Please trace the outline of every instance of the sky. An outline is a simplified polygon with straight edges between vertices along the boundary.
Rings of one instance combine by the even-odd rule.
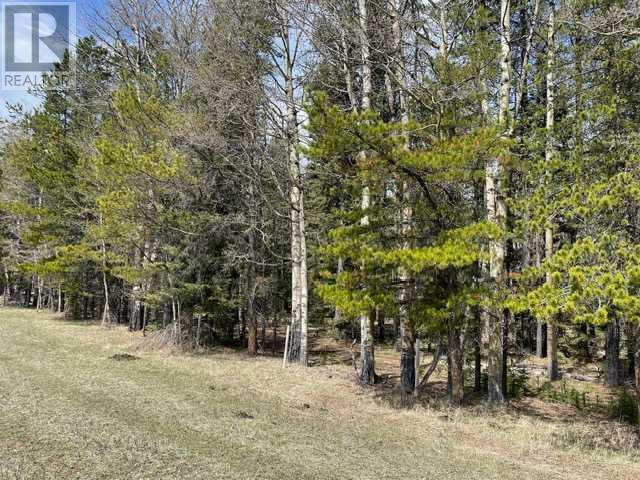
[[[11,91],[0,88],[0,118],[9,119],[10,115],[7,104],[21,104],[27,110],[31,110],[39,104],[39,99],[24,91]],[[84,13],[89,7],[93,8],[102,6],[103,8],[106,0],[75,0],[76,20],[76,39],[80,37],[88,34],[87,24]],[[21,36],[28,36],[28,31],[16,28],[15,42],[17,46],[16,51],[16,58],[28,52],[23,45],[28,45],[27,39]],[[60,0],[13,0],[9,3],[16,4],[51,4],[60,3]],[[8,0],[0,0],[0,5],[8,4]],[[4,37],[4,26],[0,25],[1,32]]]

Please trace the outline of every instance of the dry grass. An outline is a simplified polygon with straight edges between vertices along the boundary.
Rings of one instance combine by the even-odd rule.
[[[0,479],[56,479],[219,479],[348,479],[436,478],[445,479],[640,479],[640,456],[628,443],[629,430],[603,420],[574,418],[571,423],[535,414],[536,406],[490,411],[481,406],[456,411],[422,401],[409,408],[395,408],[386,389],[365,390],[352,383],[350,366],[323,364],[307,370],[292,366],[283,372],[278,359],[253,359],[226,349],[206,354],[172,355],[136,350],[141,338],[120,329],[102,330],[98,326],[64,322],[46,314],[4,309],[0,313]],[[115,361],[112,356],[128,353],[140,358],[134,361]],[[594,443],[593,437],[615,440]]]

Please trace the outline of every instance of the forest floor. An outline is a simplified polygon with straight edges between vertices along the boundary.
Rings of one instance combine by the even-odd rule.
[[[633,448],[630,428],[596,415],[586,414],[566,405],[540,406],[537,400],[524,400],[494,411],[479,404],[456,410],[427,402],[401,406],[390,400],[389,388],[364,389],[353,382],[351,366],[319,361],[310,370],[294,366],[282,370],[280,359],[264,357],[250,358],[232,350],[222,349],[200,354],[173,354],[139,351],[140,337],[120,328],[105,330],[94,324],[64,321],[52,315],[12,309],[0,309],[0,479],[407,479],[603,479],[640,479],[640,451]]]

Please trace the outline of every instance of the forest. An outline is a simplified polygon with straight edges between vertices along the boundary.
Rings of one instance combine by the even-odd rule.
[[[587,411],[589,392],[624,424],[637,424],[640,413],[640,2],[633,0],[110,0],[77,5],[88,29],[47,76],[50,80],[72,68],[74,85],[35,89],[39,102],[33,110],[14,103],[3,121],[0,151],[0,292],[0,322],[18,308],[52,313],[74,323],[94,322],[105,339],[121,331],[150,349],[187,353],[232,348],[236,358],[270,357],[291,369],[313,372],[330,343],[352,384],[364,391],[391,390],[402,408],[437,398],[450,408],[499,408],[530,394]]]

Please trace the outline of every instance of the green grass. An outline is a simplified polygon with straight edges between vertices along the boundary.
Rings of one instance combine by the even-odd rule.
[[[378,391],[364,390],[352,383],[348,366],[282,369],[278,360],[261,358],[253,359],[227,350],[204,355],[168,355],[138,352],[135,347],[140,338],[120,329],[104,330],[94,325],[66,322],[46,314],[0,308],[0,479],[199,479],[387,479],[396,478],[483,479],[640,479],[640,464],[633,452],[619,453],[580,441],[594,431],[570,429],[567,425],[507,410],[490,413],[481,409],[455,411],[426,407],[394,409]],[[117,361],[111,358],[114,354],[129,352],[140,359]]]

